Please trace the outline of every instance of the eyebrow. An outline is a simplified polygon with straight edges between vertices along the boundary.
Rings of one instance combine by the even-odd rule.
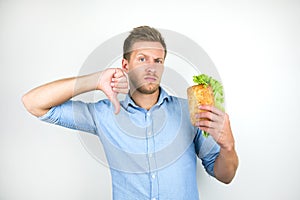
[[[154,61],[164,61],[164,59],[162,58],[158,58],[154,59]]]
[[[149,57],[149,56],[143,53],[139,53],[135,56],[142,56]],[[163,62],[164,58],[157,57],[159,58],[154,58],[155,61],[162,60]]]

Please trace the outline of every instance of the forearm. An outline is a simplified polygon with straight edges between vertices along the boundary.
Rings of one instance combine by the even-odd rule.
[[[235,175],[238,165],[238,156],[233,146],[231,149],[227,149],[221,148],[220,153],[216,160],[214,165],[214,169],[215,177],[220,181],[227,184],[231,182]]]
[[[63,79],[52,82],[46,84],[33,89],[27,93],[22,97],[23,104],[30,113],[36,116],[41,116],[45,114],[50,108],[61,104],[67,101],[73,97],[80,94],[97,89],[97,84],[100,72],[95,73],[83,76]]]

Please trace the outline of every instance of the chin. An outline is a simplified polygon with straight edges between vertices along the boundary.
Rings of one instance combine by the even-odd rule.
[[[152,94],[158,91],[159,89],[159,84],[155,84],[151,83],[150,84],[142,86],[138,88],[137,89],[138,92],[145,94]]]

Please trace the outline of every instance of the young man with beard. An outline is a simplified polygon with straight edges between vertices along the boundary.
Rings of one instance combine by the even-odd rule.
[[[164,89],[160,87],[160,83],[164,68],[164,63],[167,51],[166,45],[161,35],[156,29],[146,26],[142,26],[133,29],[130,34],[125,40],[123,50],[122,68],[109,68],[105,70],[84,76],[62,79],[35,88],[24,95],[22,101],[29,112],[44,121],[70,128],[92,133],[98,136],[102,143],[104,148],[112,176],[113,198],[117,200],[122,199],[155,200],[159,199],[186,200],[199,200],[196,176],[196,161],[197,155],[201,160],[203,165],[209,174],[224,183],[230,183],[234,176],[238,165],[238,158],[234,146],[234,140],[229,121],[228,115],[214,107],[208,106],[200,107],[207,112],[200,112],[196,117],[206,119],[199,122],[198,127],[193,127],[190,122],[187,100],[168,95]],[[74,96],[94,90],[100,90],[109,98],[93,103],[70,100]],[[117,98],[118,92],[127,94],[125,100],[119,102]],[[201,134],[201,130],[207,131],[210,135],[207,139]]]

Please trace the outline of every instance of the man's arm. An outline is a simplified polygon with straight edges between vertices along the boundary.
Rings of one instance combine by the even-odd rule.
[[[197,125],[200,129],[209,133],[220,146],[220,152],[214,164],[214,173],[216,178],[220,181],[227,184],[231,182],[235,175],[238,165],[238,158],[237,154],[235,150],[235,143],[230,124],[229,118],[227,114],[211,106],[201,106],[200,109],[207,112],[201,112],[195,117],[203,119],[208,119],[206,120],[200,120]]]
[[[76,77],[63,79],[52,82],[46,84],[33,89],[27,93],[22,97],[22,101],[26,109],[32,114],[39,117],[45,114],[53,107],[61,104],[67,101],[73,97],[80,94],[91,91],[96,90],[102,90],[115,106],[115,112],[118,113],[120,109],[120,105],[117,99],[117,93],[128,93],[128,85],[126,76],[121,69],[114,69],[110,68],[103,71],[83,76]]]

